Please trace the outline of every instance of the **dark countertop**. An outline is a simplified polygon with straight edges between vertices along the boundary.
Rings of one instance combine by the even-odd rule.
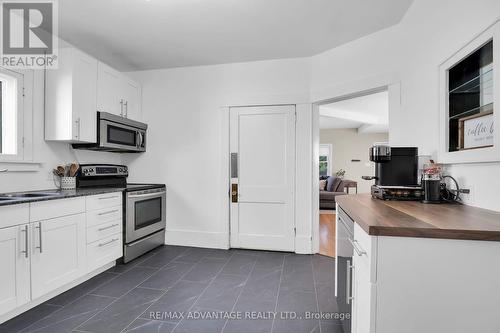
[[[50,193],[55,195],[39,197],[28,197],[18,198],[11,200],[0,200],[0,207],[3,206],[34,202],[51,200],[64,199],[75,197],[88,196],[116,192],[124,191],[126,188],[99,187],[94,188],[85,188],[70,190],[61,190],[55,189],[20,192],[4,193],[0,194],[0,198],[4,197],[18,194],[35,193]]]
[[[459,204],[425,204],[414,201],[385,201],[372,198],[370,194],[358,194],[354,195],[337,196],[336,200],[339,205],[368,235],[380,236],[416,237],[429,238],[455,239],[493,241],[500,241],[500,212],[493,211]]]

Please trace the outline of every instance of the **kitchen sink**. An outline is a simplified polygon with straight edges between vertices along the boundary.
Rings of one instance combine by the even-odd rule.
[[[61,195],[60,193],[56,192],[33,192],[31,193],[16,193],[6,194],[0,195],[0,200],[8,200],[36,198],[52,197]]]

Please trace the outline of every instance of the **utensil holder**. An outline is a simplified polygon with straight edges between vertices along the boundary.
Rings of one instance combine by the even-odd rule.
[[[61,177],[60,180],[60,186],[61,190],[66,190],[75,189],[76,187],[76,177]]]

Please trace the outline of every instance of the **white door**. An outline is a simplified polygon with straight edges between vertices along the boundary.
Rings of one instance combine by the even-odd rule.
[[[125,77],[122,80],[124,104],[124,116],[130,119],[138,121],[142,121],[141,110],[141,86],[136,82]]]
[[[77,137],[77,141],[94,143],[97,139],[97,120],[96,116],[97,108],[97,90],[96,86],[97,80],[97,60],[75,49],[74,51],[73,66],[74,74],[73,81],[73,110],[75,118],[73,124],[77,127],[74,132]]]
[[[123,116],[123,96],[121,96],[122,87],[121,74],[112,68],[104,64],[99,62],[98,65],[97,92],[97,103],[98,111],[106,112],[118,115]]]
[[[16,308],[30,301],[30,297],[29,244],[29,224],[2,229],[0,229],[0,262],[2,266],[0,277],[0,315]]]
[[[35,299],[72,281],[84,275],[86,266],[85,257],[85,214],[72,215],[34,223],[32,240],[33,249],[33,253],[31,261],[32,281],[32,297]]]
[[[230,219],[231,247],[254,249],[289,251],[295,251],[294,194],[295,152],[295,106],[291,105],[284,106],[238,107],[230,108],[230,137],[231,167],[231,215]]]

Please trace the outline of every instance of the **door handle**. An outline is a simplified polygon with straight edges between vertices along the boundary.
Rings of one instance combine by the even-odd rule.
[[[26,225],[24,229],[23,229],[20,231],[25,233],[25,250],[20,252],[24,254],[27,259],[29,255],[28,246],[28,225]]]
[[[125,101],[124,105],[125,109],[125,117],[128,118],[128,101]]]
[[[35,248],[39,249],[39,250],[41,254],[43,250],[42,247],[42,226],[40,222],[37,227],[34,227],[38,229],[39,235],[39,246],[35,247]]]
[[[123,106],[124,102],[123,99],[120,99],[120,114],[123,118]]]

